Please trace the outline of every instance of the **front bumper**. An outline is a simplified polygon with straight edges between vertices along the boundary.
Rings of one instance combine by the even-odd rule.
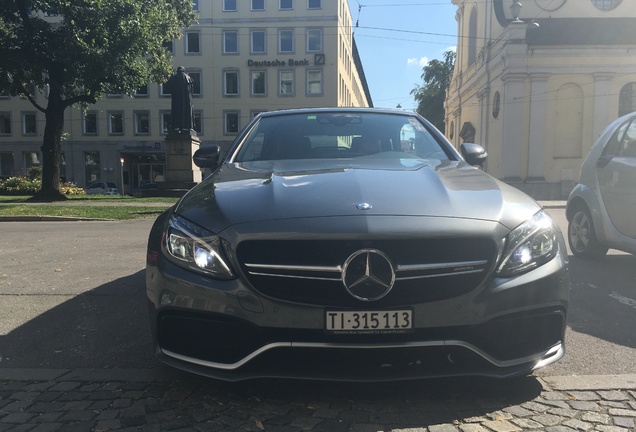
[[[226,380],[273,377],[358,381],[379,381],[469,375],[503,378],[525,374],[558,360],[565,354],[560,332],[566,315],[556,310],[520,318],[505,317],[506,319],[473,328],[445,330],[450,334],[465,335],[465,339],[426,338],[419,332],[400,342],[370,342],[365,343],[318,341],[313,342],[311,331],[303,338],[292,338],[258,344],[231,360],[222,358],[229,354],[228,348],[246,349],[239,339],[229,346],[215,345],[219,334],[225,337],[233,333],[226,328],[224,333],[217,333],[219,322],[207,321],[176,320],[190,325],[176,326],[174,336],[166,329],[162,330],[157,354],[164,363],[195,373]],[[483,344],[490,352],[468,341],[484,339],[488,330],[507,323],[509,334],[515,328],[525,336],[533,335],[526,339],[521,336],[507,339],[494,337],[495,342]],[[289,332],[283,330],[269,332],[281,336]],[[539,347],[557,341],[547,349]],[[499,353],[502,357],[495,357],[489,352]]]
[[[568,281],[564,255],[559,253],[551,262],[515,279],[489,279],[484,287],[460,297],[441,301],[412,305],[416,325],[413,333],[382,335],[344,335],[327,333],[324,329],[324,307],[285,302],[257,295],[240,280],[215,281],[215,288],[210,288],[208,279],[186,271],[159,257],[157,265],[148,265],[147,282],[151,321],[159,359],[168,365],[202,375],[230,381],[254,378],[275,377],[359,381],[380,381],[470,375],[503,378],[525,374],[558,360],[564,355],[564,337],[567,315]]]

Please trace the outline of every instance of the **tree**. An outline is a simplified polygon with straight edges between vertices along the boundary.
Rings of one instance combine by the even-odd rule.
[[[411,92],[417,104],[416,111],[431,122],[441,131],[445,131],[445,126],[444,103],[446,95],[446,91],[450,84],[456,56],[455,51],[448,50],[444,54],[444,62],[437,59],[433,60],[423,67],[423,72],[421,76],[425,83],[424,87],[417,85]]]
[[[0,93],[7,92],[25,97],[46,116],[42,148],[43,161],[41,189],[33,199],[52,200],[66,199],[59,191],[62,134],[64,130],[64,111],[73,104],[94,104],[104,93],[131,94],[138,88],[150,82],[164,82],[172,72],[172,58],[166,46],[172,39],[180,37],[182,28],[188,27],[195,18],[191,0],[0,0]],[[46,106],[35,99],[32,93],[39,90],[47,93]]]

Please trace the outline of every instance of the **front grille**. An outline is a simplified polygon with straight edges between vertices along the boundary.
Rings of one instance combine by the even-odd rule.
[[[265,295],[284,301],[335,307],[354,307],[364,303],[348,293],[342,281],[343,265],[352,254],[363,249],[375,249],[384,253],[391,261],[396,272],[395,286],[387,295],[373,303],[374,307],[392,307],[437,301],[462,295],[478,287],[484,279],[496,256],[496,247],[493,241],[487,238],[462,238],[457,239],[369,240],[252,240],[243,242],[238,246],[237,255],[244,273],[254,289]]]

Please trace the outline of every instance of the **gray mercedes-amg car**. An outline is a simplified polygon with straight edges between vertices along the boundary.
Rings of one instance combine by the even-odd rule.
[[[227,155],[221,157],[218,146],[202,148],[193,156],[196,164],[213,172],[156,220],[149,237],[146,279],[152,330],[160,360],[172,366],[219,379],[236,380],[260,377],[277,377],[371,381],[466,375],[506,377],[529,373],[563,357],[568,299],[567,256],[562,234],[553,221],[534,200],[473,166],[485,162],[486,152],[477,144],[463,144],[458,153],[443,135],[417,114],[405,111],[341,108],[292,110],[260,114],[240,133]]]

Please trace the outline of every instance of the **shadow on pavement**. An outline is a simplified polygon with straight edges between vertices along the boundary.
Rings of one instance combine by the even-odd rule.
[[[424,427],[432,424],[453,422],[457,417],[481,416],[536,398],[542,391],[541,383],[534,377],[500,380],[472,378],[442,379],[372,384],[283,380],[257,380],[235,383],[220,382],[160,366],[155,359],[150,335],[144,285],[144,270],[105,284],[54,307],[4,336],[0,336],[0,368],[123,369],[155,369],[160,381],[150,384],[151,388],[169,389],[174,398],[166,403],[190,409],[218,410],[244,410],[248,417],[259,419],[252,409],[258,405],[264,422],[271,426],[288,422],[290,416],[299,417],[302,413],[324,408],[327,421],[332,412],[341,413],[326,425],[331,430],[338,430],[348,424],[369,422],[389,424],[399,427]]]
[[[0,368],[147,368],[156,366],[148,322],[148,314],[145,296],[145,274],[143,270],[128,276],[120,278],[77,296],[45,312],[0,338]]]
[[[633,311],[636,307],[636,292],[633,288],[636,283],[636,255],[607,255],[597,259],[583,259],[571,256],[569,268],[572,288],[570,297],[569,320],[570,327],[577,332],[587,334],[625,347],[636,348],[636,340],[632,330],[636,325],[636,316]]]

